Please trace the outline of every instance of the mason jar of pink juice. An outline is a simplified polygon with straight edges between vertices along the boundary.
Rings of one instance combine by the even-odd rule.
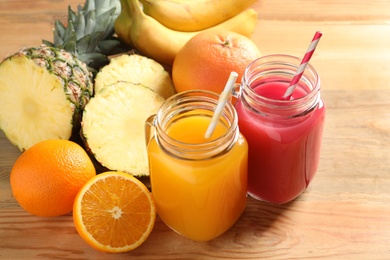
[[[312,180],[318,168],[320,156],[321,143],[326,109],[320,94],[321,81],[318,74],[314,67],[309,64],[290,98],[286,100],[283,96],[298,69],[301,60],[296,57],[285,55],[270,55],[259,58],[248,65],[243,76],[240,91],[240,97],[235,106],[238,116],[240,130],[247,140],[249,148],[248,163],[248,191],[249,195],[259,200],[277,204],[290,202],[304,192]]]
[[[166,100],[156,115],[149,118],[146,124],[147,148],[150,172],[151,190],[156,205],[157,213],[164,223],[183,236],[196,241],[208,241],[220,235],[226,231],[236,222],[246,206],[247,188],[247,162],[248,148],[246,140],[239,131],[236,111],[231,103],[227,103],[213,133],[210,138],[205,138],[205,134],[210,122],[218,101],[219,95],[215,93],[206,91],[188,91],[177,94]]]

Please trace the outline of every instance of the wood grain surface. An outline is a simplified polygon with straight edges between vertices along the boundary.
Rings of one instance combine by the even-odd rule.
[[[0,259],[390,259],[390,52],[390,2],[376,0],[313,1],[259,0],[254,6],[259,13],[258,24],[253,39],[264,54],[280,53],[302,56],[316,30],[321,30],[324,34],[311,61],[322,77],[322,94],[328,108],[324,133],[320,166],[316,176],[307,191],[294,201],[286,205],[271,205],[249,198],[247,207],[239,220],[229,231],[212,241],[204,243],[190,241],[173,232],[158,218],[153,231],[148,240],[134,251],[124,254],[105,254],[90,248],[78,235],[73,225],[71,215],[53,218],[36,217],[24,212],[13,198],[9,183],[9,174],[13,164],[20,152],[0,133]],[[52,27],[56,19],[65,19],[69,3],[73,8],[84,1],[14,0],[0,0],[0,58],[15,52],[21,47],[41,44],[42,39],[52,40]]]

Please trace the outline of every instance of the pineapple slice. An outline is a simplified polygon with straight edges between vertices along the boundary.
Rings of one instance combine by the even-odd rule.
[[[151,89],[140,84],[135,84],[127,82],[116,82],[113,86],[104,88],[86,105],[83,116],[82,123],[82,134],[88,148],[98,162],[110,170],[117,170],[126,172],[135,176],[149,176],[149,171],[145,139],[145,121],[150,115],[155,114],[164,101],[163,98]]]
[[[68,139],[72,136],[72,132],[80,126],[81,112],[93,92],[93,88],[89,73],[85,65],[65,51],[43,45],[36,48],[23,49],[17,53],[3,60],[0,66],[0,127],[4,132],[8,139],[22,151],[43,140],[50,139]]]
[[[141,84],[150,88],[166,99],[176,93],[173,85],[171,77],[161,64],[147,57],[136,54],[124,54],[119,56],[112,58],[109,64],[103,67],[97,75],[95,79],[95,92],[97,93],[106,86],[112,86],[112,84],[118,81],[122,81],[131,82],[135,84]]]

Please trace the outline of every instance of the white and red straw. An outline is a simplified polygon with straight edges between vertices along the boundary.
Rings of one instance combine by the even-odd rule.
[[[293,93],[309,62],[323,33],[317,31],[314,36],[303,58],[299,67],[283,97],[283,98],[287,100],[291,98],[291,96]]]

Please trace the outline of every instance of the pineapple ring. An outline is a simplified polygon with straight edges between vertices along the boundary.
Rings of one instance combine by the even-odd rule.
[[[149,171],[145,138],[144,126],[146,120],[150,115],[155,114],[164,101],[162,97],[149,88],[139,84],[135,84],[127,82],[116,82],[115,86],[103,88],[96,96],[92,98],[85,108],[82,123],[82,133],[88,147],[98,162],[109,169],[121,171],[137,176],[149,176]]]
[[[162,65],[152,59],[136,54],[124,54],[119,56],[112,58],[109,64],[103,67],[96,76],[95,81],[95,91],[98,95],[102,88],[109,86],[116,82],[121,81],[131,82],[137,84],[141,84],[150,88],[166,99],[176,93],[170,74],[166,71]]]

